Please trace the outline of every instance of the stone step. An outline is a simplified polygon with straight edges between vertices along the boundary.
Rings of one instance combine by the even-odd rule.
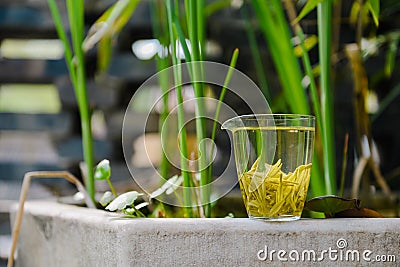
[[[45,132],[34,132],[12,131],[1,132],[0,141],[0,162],[24,162],[32,164],[55,164],[60,160],[52,143],[50,135]]]
[[[9,59],[0,59],[0,69],[2,70],[0,73],[0,83],[48,83],[53,81],[57,77],[61,75],[65,75],[67,72],[67,68],[64,59],[56,60],[37,60]]]
[[[28,131],[45,131],[49,133],[54,136],[60,137],[68,135],[72,131],[73,123],[72,115],[66,112],[62,112],[59,114],[32,114],[10,113],[0,113],[0,131],[13,131],[17,130]]]
[[[73,136],[63,140],[58,140],[56,144],[55,143],[55,148],[59,157],[66,159],[70,161],[77,162],[81,161],[83,156],[82,142],[82,138],[79,136]],[[110,158],[112,155],[112,145],[110,141],[104,140],[94,140],[93,144],[94,150],[94,157],[97,162],[105,158]]]
[[[87,82],[87,92],[90,106],[93,108],[98,108],[102,110],[105,110],[113,108],[119,104],[120,104],[120,92],[123,85],[121,80],[119,79],[108,77],[101,81],[96,82],[90,78]],[[70,107],[78,107],[77,103],[74,89],[70,80],[69,76],[63,76],[56,79],[56,83],[61,101],[63,106]]]

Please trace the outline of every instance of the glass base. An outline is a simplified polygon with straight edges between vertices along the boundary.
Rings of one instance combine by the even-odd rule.
[[[286,215],[282,215],[284,216],[274,217],[257,217],[249,216],[250,219],[263,221],[276,222],[294,221],[299,220],[300,218],[300,216]]]

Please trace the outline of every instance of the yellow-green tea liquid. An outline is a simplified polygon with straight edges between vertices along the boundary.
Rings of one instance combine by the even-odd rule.
[[[282,126],[274,127],[246,127],[235,129],[234,140],[235,156],[241,190],[244,201],[249,217],[271,220],[289,220],[298,219],[301,215],[303,209],[307,194],[311,171],[311,165],[314,135],[314,128],[310,127]]]

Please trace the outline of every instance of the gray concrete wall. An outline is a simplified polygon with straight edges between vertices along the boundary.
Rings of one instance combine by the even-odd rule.
[[[30,202],[26,204],[24,220],[19,241],[17,266],[179,266],[285,266],[289,265],[310,266],[372,266],[400,266],[400,219],[302,219],[298,221],[277,223],[258,221],[242,218],[200,219],[120,219],[117,214],[77,207],[46,202]],[[377,260],[392,261],[383,263]]]

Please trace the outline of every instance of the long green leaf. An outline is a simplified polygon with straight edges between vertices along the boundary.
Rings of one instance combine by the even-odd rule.
[[[109,37],[121,31],[121,30],[126,24],[132,15],[136,8],[140,0],[119,0],[112,6],[103,13],[100,17],[92,26],[87,37],[85,39],[83,45],[85,51],[89,50],[96,44],[104,38]]]
[[[88,193],[92,200],[94,200],[95,188],[94,184],[93,159],[93,149],[91,127],[90,120],[89,107],[86,92],[85,65],[84,60],[84,56],[81,45],[82,43],[84,32],[84,15],[83,4],[77,1],[67,0],[66,2],[72,42],[73,52],[68,40],[65,29],[62,24],[61,17],[56,2],[53,0],[48,0],[49,7],[56,27],[57,32],[64,45],[65,51],[65,57],[71,80],[75,91],[81,119],[82,139],[84,155],[84,159],[87,169],[87,176],[85,177],[85,183]]]
[[[220,110],[226,93],[227,86],[228,86],[231,79],[234,68],[235,68],[239,53],[239,49],[237,48],[236,48],[233,53],[230,64],[230,67],[224,81],[224,83],[219,97],[217,106],[213,122],[213,127],[211,136],[211,140],[213,144],[214,144],[217,127],[217,123],[219,119]],[[209,162],[212,162],[212,158],[214,151],[214,146],[212,146],[211,149],[210,154],[210,158]],[[212,165],[210,165],[208,172],[208,176],[212,178]]]
[[[371,14],[375,24],[377,27],[379,24],[380,6],[380,0],[367,0],[366,4]]]
[[[71,78],[71,80],[75,88],[76,79],[75,70],[73,64],[73,55],[72,50],[67,37],[66,32],[63,26],[59,10],[55,1],[56,0],[48,0],[48,3],[49,7],[56,29],[58,35],[63,44],[65,53],[65,58],[67,65]]]
[[[206,217],[210,217],[211,213],[210,194],[210,189],[208,185],[210,181],[207,169],[207,153],[206,142],[202,142],[206,138],[205,119],[204,88],[203,83],[196,82],[202,80],[203,70],[202,72],[201,63],[196,63],[192,65],[192,78],[195,82],[193,83],[194,91],[196,99],[195,113],[196,117],[195,124],[196,122],[196,136],[199,146],[198,166],[200,173],[200,194],[201,202],[203,205],[204,213]],[[186,7],[186,13],[188,25],[189,40],[190,40],[192,50],[192,61],[197,62],[201,61],[203,57],[204,37],[204,0],[193,1],[189,0],[185,1]]]
[[[293,24],[297,23],[307,15],[319,5],[317,4],[319,4],[325,0],[308,0],[303,8],[300,13],[298,17],[292,22]]]
[[[305,44],[304,35],[304,34],[301,28],[299,28],[297,32],[297,34],[300,40],[300,46],[302,50],[301,54],[302,56],[302,61],[307,75],[310,81],[310,88],[314,110],[316,116],[318,131],[322,132],[321,110],[319,97],[318,96],[318,92],[313,73],[312,74],[312,69],[309,56],[308,57],[307,48]]]
[[[307,49],[304,42],[304,34],[301,28],[299,26],[297,33],[300,39],[300,46],[302,49],[302,59],[306,74],[309,78],[310,82],[310,87],[311,95],[317,122],[317,128],[319,133],[322,133],[322,122],[320,102],[316,85],[308,53],[307,54]],[[312,176],[310,182],[312,194],[314,196],[318,196],[326,194],[326,189],[324,181],[322,178],[322,173],[319,162],[319,157],[315,152],[313,156],[313,161]]]
[[[232,1],[233,0],[216,0],[218,1],[214,1],[206,5],[204,11],[205,16],[207,17],[221,10],[230,6]]]
[[[317,13],[318,17],[319,52],[321,73],[320,77],[321,97],[322,131],[323,158],[323,166],[326,190],[326,194],[336,194],[335,161],[334,131],[333,118],[333,107],[331,85],[331,71],[330,67],[331,61],[331,41],[332,5],[331,0],[328,1],[324,1],[318,5]]]
[[[205,24],[205,0],[196,0],[196,21],[195,26],[197,29],[197,37],[199,49],[199,56],[198,60],[201,61],[205,60],[204,59],[205,49]]]
[[[188,153],[186,132],[184,114],[183,105],[182,88],[181,83],[182,85],[181,75],[178,64],[179,63],[179,59],[176,52],[176,40],[175,36],[173,29],[174,24],[173,19],[175,15],[174,12],[174,6],[172,0],[166,0],[167,14],[171,48],[172,48],[172,58],[174,77],[174,81],[177,86],[176,89],[178,106],[177,104],[178,126],[178,130],[180,130],[180,136],[179,141],[181,152],[181,164],[184,190],[183,191],[183,198],[185,209],[185,215],[188,217],[193,217],[192,207],[191,200],[191,193],[190,189],[191,185],[191,178],[188,169],[187,163]]]
[[[170,66],[170,61],[168,57],[161,57],[157,54],[156,58],[156,62],[157,70],[160,75],[159,82],[162,94],[162,98],[163,106],[159,121],[159,129],[162,129],[162,127],[167,127],[169,126],[164,124],[169,114],[168,95],[168,91],[170,83],[170,79],[168,74],[164,70]],[[161,1],[153,0],[151,2],[151,15],[153,31],[155,38],[159,39],[160,43],[165,46],[168,46],[168,31],[165,27],[166,21],[162,20],[166,17],[166,12],[164,6]],[[165,153],[163,149],[162,153],[162,157],[160,165],[160,174],[162,178],[160,182],[163,184],[164,180],[168,178],[169,170],[171,166]],[[166,131],[161,131],[161,140],[166,140],[168,131],[168,127]]]
[[[394,39],[390,40],[389,49],[386,56],[386,61],[384,71],[386,76],[389,77],[392,75],[395,64],[395,61],[398,48],[399,41],[398,37],[397,39]]]
[[[190,62],[192,61],[192,57],[190,53],[189,49],[186,42],[186,39],[178,21],[176,17],[174,20],[173,29],[173,34],[176,35],[179,40],[180,45],[183,51],[185,56],[185,60],[188,62]],[[189,72],[192,77],[192,71],[193,70],[189,69]]]
[[[95,44],[99,43],[98,48],[98,69],[101,73],[106,70],[111,60],[111,56],[112,52],[111,47],[112,39],[115,35],[119,33],[129,20],[136,8],[140,0],[119,0],[102,14],[92,26],[89,31],[88,35],[83,42],[83,46],[85,51],[91,49]]]
[[[299,65],[295,56],[289,31],[289,27],[284,14],[282,5],[279,0],[272,0],[267,2],[262,0],[253,0],[252,2],[260,24],[261,29],[263,32],[270,49],[272,57],[285,93],[285,97],[290,107],[291,111],[295,113],[308,114],[310,110],[308,106],[307,99],[304,89],[301,84],[302,76]]]
[[[84,35],[84,31],[83,27],[84,23],[84,11],[82,6],[83,4],[73,0],[67,0],[66,3],[71,34],[72,43],[75,56],[74,59],[75,64],[74,65],[76,72],[76,81],[75,86],[76,96],[79,108],[81,123],[82,136],[84,160],[86,165],[86,169],[87,177],[85,177],[85,183],[88,193],[94,201],[95,188],[94,179],[93,139],[91,129],[91,123],[89,107],[87,95],[84,53],[82,48],[82,44]]]
[[[302,113],[306,114],[309,112],[308,99],[302,86],[301,79],[302,75],[300,71],[299,63],[294,54],[294,50],[291,41],[291,37],[288,30],[289,26],[284,15],[282,6],[280,1],[272,0],[268,2],[264,1],[253,0],[254,9],[257,15],[260,26],[266,39],[283,87],[285,98],[290,107],[291,111],[295,113]],[[319,156],[314,154],[312,171],[311,188],[313,195],[321,195],[326,193],[325,185],[319,162]],[[301,35],[303,55],[303,62],[305,66],[307,74],[310,78],[311,84],[311,91],[315,105],[314,108],[319,110],[319,99],[315,83],[313,81],[313,76],[311,67],[304,43],[304,36]],[[322,125],[319,121],[317,114],[317,124]]]

